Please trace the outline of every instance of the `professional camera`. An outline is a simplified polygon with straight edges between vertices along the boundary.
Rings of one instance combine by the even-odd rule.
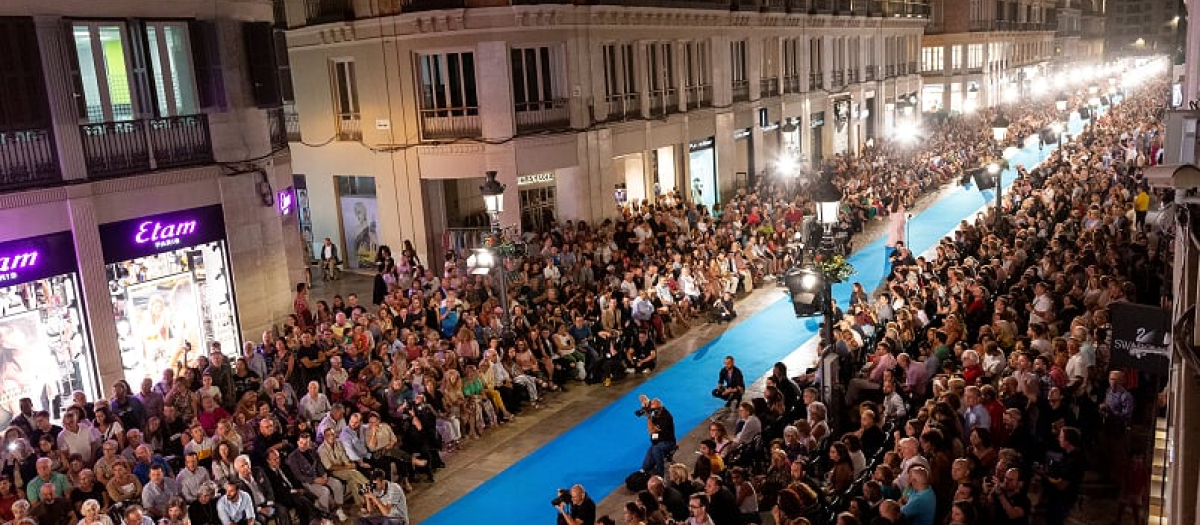
[[[566,489],[557,489],[557,496],[550,502],[552,506],[557,506],[563,504],[569,503],[571,500],[570,492]]]
[[[650,409],[648,406],[644,406],[635,411],[635,416],[639,417],[643,417],[649,413]]]

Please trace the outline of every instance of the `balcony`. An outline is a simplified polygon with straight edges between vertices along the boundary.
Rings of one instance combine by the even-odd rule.
[[[619,94],[606,96],[606,100],[608,108],[608,119],[622,121],[631,118],[636,118],[641,116],[641,106],[638,93],[630,93],[626,94]]]
[[[845,71],[838,70],[833,72],[832,77],[832,88],[836,89],[845,86]]]
[[[712,106],[712,86],[707,84],[701,85],[689,86],[685,88],[687,99],[687,107],[689,110],[703,108]]]
[[[461,107],[454,108],[420,109],[422,129],[422,137],[427,140],[465,138],[481,136],[481,124],[478,107]]]
[[[1021,22],[1006,20],[974,20],[970,22],[969,29],[972,32],[1005,31],[1054,31],[1058,29],[1057,25],[1053,23],[1025,22]]]
[[[809,88],[812,90],[820,90],[825,88],[824,83],[823,74],[819,72],[814,72],[809,74]]]
[[[783,86],[784,93],[801,93],[805,91],[807,87],[803,82],[802,76],[798,74],[784,77]]]
[[[779,96],[780,92],[780,84],[778,76],[773,78],[764,78],[760,79],[760,98]]]
[[[849,84],[856,84],[860,82],[860,71],[856,68],[847,71],[847,80]]]
[[[48,129],[30,129],[0,132],[0,191],[7,191],[55,182],[62,180],[52,131]]]
[[[85,164],[89,176],[93,178],[105,178],[161,169],[186,167],[211,163],[213,158],[207,115],[196,115],[80,125],[80,132]]]
[[[288,147],[289,139],[286,120],[287,118],[283,107],[279,107],[266,110],[269,134],[272,150],[280,150]]]
[[[885,78],[891,78],[896,76],[896,64],[887,64],[885,67]]]
[[[679,98],[678,90],[674,88],[666,88],[658,90],[651,90],[649,93],[651,115],[662,115],[679,112]]]
[[[732,100],[735,102],[744,102],[749,101],[749,81],[744,79],[740,80],[733,80],[731,88],[732,92]]]
[[[865,69],[865,81],[873,81],[877,80],[878,70],[878,66],[874,65],[868,65]]]
[[[360,141],[362,137],[361,115],[356,112],[351,113],[339,113],[335,115],[336,135],[336,139],[340,141]]]
[[[906,68],[906,74],[918,74],[919,72],[918,66],[917,62],[913,61],[914,62],[908,62]]]
[[[565,128],[570,126],[570,118],[567,99],[561,98],[548,101],[543,101],[519,103],[515,105],[515,117],[517,132],[523,132]]]
[[[346,21],[354,19],[354,13],[352,3],[346,0],[303,0],[305,12],[305,20],[307,25],[314,25]]]

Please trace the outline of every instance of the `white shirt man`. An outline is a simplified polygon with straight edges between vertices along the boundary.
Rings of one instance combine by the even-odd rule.
[[[90,425],[83,425],[79,424],[76,413],[68,410],[63,417],[63,430],[59,432],[57,439],[58,450],[65,450],[68,454],[78,454],[82,457],[85,464],[91,464],[94,457],[94,451],[100,447],[101,436],[97,430]]]

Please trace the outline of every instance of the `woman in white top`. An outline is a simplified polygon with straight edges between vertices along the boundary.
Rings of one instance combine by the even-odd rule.
[[[111,518],[107,515],[100,512],[101,508],[99,502],[94,499],[90,499],[83,502],[80,510],[83,517],[79,520],[78,525],[113,525]]]

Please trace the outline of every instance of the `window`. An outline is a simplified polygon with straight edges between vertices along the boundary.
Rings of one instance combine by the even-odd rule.
[[[687,42],[685,45],[686,63],[685,86],[689,87],[706,86],[711,84],[711,73],[709,64],[710,58],[710,53],[709,42],[705,40]]]
[[[188,28],[186,24],[179,22],[147,22],[145,28],[153,81],[156,97],[157,114],[162,117],[194,114],[198,112],[198,105],[190,50]]]
[[[516,111],[532,111],[552,108],[556,97],[554,86],[554,71],[551,48],[547,47],[535,47],[510,50],[512,72],[513,94]]]
[[[971,44],[968,47],[967,68],[971,69],[979,69],[983,67],[983,44]]]
[[[672,42],[659,42],[648,45],[647,70],[647,77],[649,81],[650,92],[668,91],[675,88],[673,46]]]
[[[799,39],[788,39],[783,41],[782,59],[783,71],[784,76],[788,78],[798,76],[801,68],[800,49],[800,44]]]
[[[468,52],[431,55],[420,55],[418,65],[421,87],[421,101],[422,109],[431,110],[431,116],[444,117],[478,115],[478,103],[473,53]]]
[[[823,42],[823,38],[819,37],[810,39],[810,59],[809,61],[811,73],[819,74],[823,72],[823,55],[824,49]]]
[[[132,120],[150,114],[161,118],[199,113],[201,95],[197,88],[197,76],[192,43],[194,35],[188,22],[166,21],[138,21],[129,23],[109,21],[72,23],[70,30],[76,58],[72,72],[81,118],[92,123]],[[206,69],[213,59],[201,45]],[[205,98],[210,100],[215,93],[209,92]]]
[[[135,118],[129,65],[130,59],[128,45],[129,39],[125,24],[117,22],[105,22],[72,24],[72,34],[78,61],[76,84],[79,89],[81,116],[90,123],[130,120]]]
[[[735,84],[748,81],[747,66],[747,43],[745,40],[731,41],[731,78]]]
[[[355,62],[348,58],[339,58],[331,60],[331,70],[334,106],[335,119],[337,127],[337,135],[339,140],[361,140],[361,120],[359,110],[359,103],[356,85]]]
[[[633,44],[608,44],[603,47],[604,59],[606,96],[611,97],[636,93],[634,50]]]
[[[943,47],[927,47],[922,49],[922,65],[923,71],[930,72],[935,72],[942,71],[944,67],[944,62]]]
[[[957,72],[961,70],[963,66],[963,49],[961,45],[955,45],[951,47],[951,69],[953,72]]]
[[[50,121],[50,117],[43,73],[41,65],[35,25],[32,18],[18,17],[0,17],[0,44],[0,86],[4,86],[4,96],[0,98],[0,132],[46,126]]]

